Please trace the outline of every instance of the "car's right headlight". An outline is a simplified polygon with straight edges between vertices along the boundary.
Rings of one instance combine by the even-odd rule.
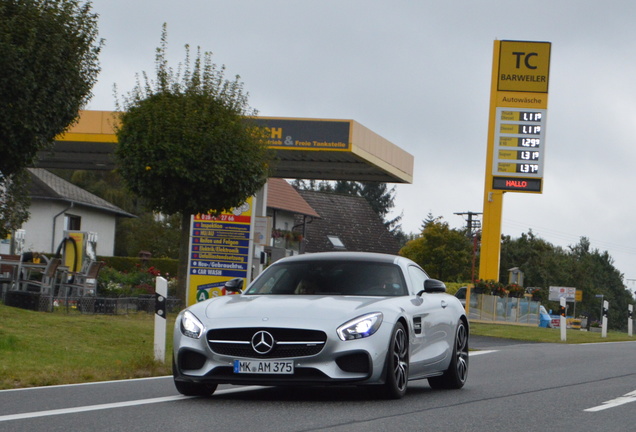
[[[198,339],[203,334],[204,328],[203,324],[197,319],[195,315],[188,311],[185,311],[182,316],[180,326],[182,334],[188,337]]]
[[[337,330],[339,338],[343,341],[359,339],[368,337],[372,335],[377,331],[381,324],[383,319],[383,314],[379,312],[367,314],[347,322],[340,326]]]

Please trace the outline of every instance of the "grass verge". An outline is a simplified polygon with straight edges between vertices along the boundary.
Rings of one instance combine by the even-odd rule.
[[[476,335],[534,342],[551,343],[561,343],[574,344],[604,342],[635,341],[635,337],[629,337],[627,333],[612,331],[608,331],[606,338],[602,338],[600,333],[596,333],[578,330],[566,330],[566,342],[561,342],[561,329],[498,324],[476,322],[471,323],[471,324],[471,334]]]
[[[138,313],[120,316],[89,315],[34,312],[0,305],[0,389],[4,389],[122,379],[166,375],[171,373],[172,321],[168,318],[166,362],[154,361],[154,314]]]

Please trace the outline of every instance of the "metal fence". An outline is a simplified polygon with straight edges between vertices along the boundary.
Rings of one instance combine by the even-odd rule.
[[[503,322],[533,325],[538,325],[540,320],[539,312],[540,302],[532,301],[527,298],[521,298],[503,297],[481,294],[471,293],[470,300],[469,315],[469,319],[498,322]]]
[[[155,296],[111,298],[105,297],[54,297],[46,295],[21,291],[9,291],[5,293],[3,301],[7,305],[37,311],[50,312],[90,314],[120,315],[138,312],[155,313]],[[166,301],[166,313],[178,313],[183,307],[182,300],[168,297]]]

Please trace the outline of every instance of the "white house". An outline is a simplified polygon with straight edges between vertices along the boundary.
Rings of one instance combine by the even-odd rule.
[[[22,227],[24,238],[23,252],[30,251],[48,253],[55,253],[60,244],[63,240],[65,231],[70,230],[97,233],[97,254],[103,256],[113,256],[115,244],[115,230],[117,217],[135,217],[116,206],[68,182],[44,169],[36,168],[27,169],[31,176],[30,193],[31,197],[30,218]]]

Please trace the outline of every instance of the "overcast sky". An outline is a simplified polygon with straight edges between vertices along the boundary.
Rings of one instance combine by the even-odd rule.
[[[415,156],[414,184],[397,186],[395,214],[403,213],[403,231],[418,232],[426,215],[440,216],[455,229],[466,223],[456,212],[482,212],[493,48],[494,39],[552,42],[543,188],[543,194],[509,193],[504,194],[502,233],[516,237],[529,230],[553,244],[566,247],[578,243],[581,236],[589,237],[593,247],[610,253],[630,290],[636,289],[636,255],[635,185],[636,137],[636,55],[636,3],[632,0],[435,1],[311,0],[158,0],[153,1],[93,0],[93,11],[99,14],[99,30],[106,43],[100,58],[102,71],[87,110],[114,110],[113,84],[123,93],[133,88],[137,72],[154,73],[154,52],[159,43],[162,23],[168,24],[168,56],[173,67],[183,60],[185,43],[214,53],[213,62],[226,65],[229,78],[238,73],[250,94],[250,104],[264,116],[319,118],[355,120]]]

